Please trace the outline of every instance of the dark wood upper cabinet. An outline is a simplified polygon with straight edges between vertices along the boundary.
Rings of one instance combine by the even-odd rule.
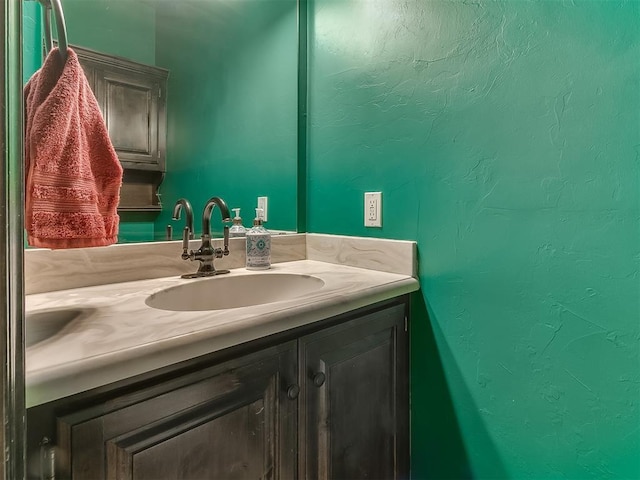
[[[157,189],[163,178],[166,158],[166,133],[167,117],[166,106],[168,71],[157,67],[142,64],[121,58],[74,46],[76,52],[98,102],[107,126],[110,137],[124,170],[123,187],[121,191],[120,210],[151,211],[160,209],[157,193]]]

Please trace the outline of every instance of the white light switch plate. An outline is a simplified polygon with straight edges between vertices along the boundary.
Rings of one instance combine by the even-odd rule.
[[[263,210],[263,214],[262,218],[264,222],[268,222],[268,197],[264,196],[262,197],[258,197],[257,200],[257,208],[261,208]]]
[[[382,192],[365,192],[364,197],[364,227],[382,227]]]

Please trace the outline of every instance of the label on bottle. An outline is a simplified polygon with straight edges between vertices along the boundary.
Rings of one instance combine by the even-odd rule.
[[[247,234],[246,239],[246,267],[263,269],[269,268],[271,264],[270,248],[271,244],[271,238],[270,234]]]

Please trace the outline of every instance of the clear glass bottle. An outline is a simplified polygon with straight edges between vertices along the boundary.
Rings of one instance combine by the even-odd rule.
[[[234,208],[232,209],[235,213],[235,217],[233,219],[233,224],[229,231],[230,237],[245,237],[247,230],[242,224],[242,219],[240,216],[240,208]]]

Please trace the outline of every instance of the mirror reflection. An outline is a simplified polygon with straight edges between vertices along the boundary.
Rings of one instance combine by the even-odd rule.
[[[268,197],[268,229],[293,231],[296,227],[297,123],[297,0],[188,0],[177,2],[162,0],[62,0],[69,45],[118,61],[130,62],[167,71],[165,98],[166,128],[159,128],[160,143],[164,142],[166,160],[153,181],[148,183],[148,171],[125,168],[125,186],[144,196],[154,195],[153,202],[139,202],[141,207],[129,204],[119,210],[120,220],[118,242],[142,242],[167,239],[170,224],[174,241],[180,238],[184,220],[172,221],[173,206],[181,198],[187,198],[193,207],[195,236],[200,236],[200,216],[206,201],[213,196],[223,197],[230,208],[239,208],[245,227],[252,224],[258,197]],[[25,2],[23,31],[24,81],[42,65],[42,12],[37,2]],[[126,98],[118,115],[110,114],[109,132],[113,140],[117,125],[118,137],[138,148],[133,137],[134,126],[126,124],[142,117],[140,110],[128,105],[130,114],[121,115],[127,111]],[[143,118],[151,120],[152,113],[143,112]]]

